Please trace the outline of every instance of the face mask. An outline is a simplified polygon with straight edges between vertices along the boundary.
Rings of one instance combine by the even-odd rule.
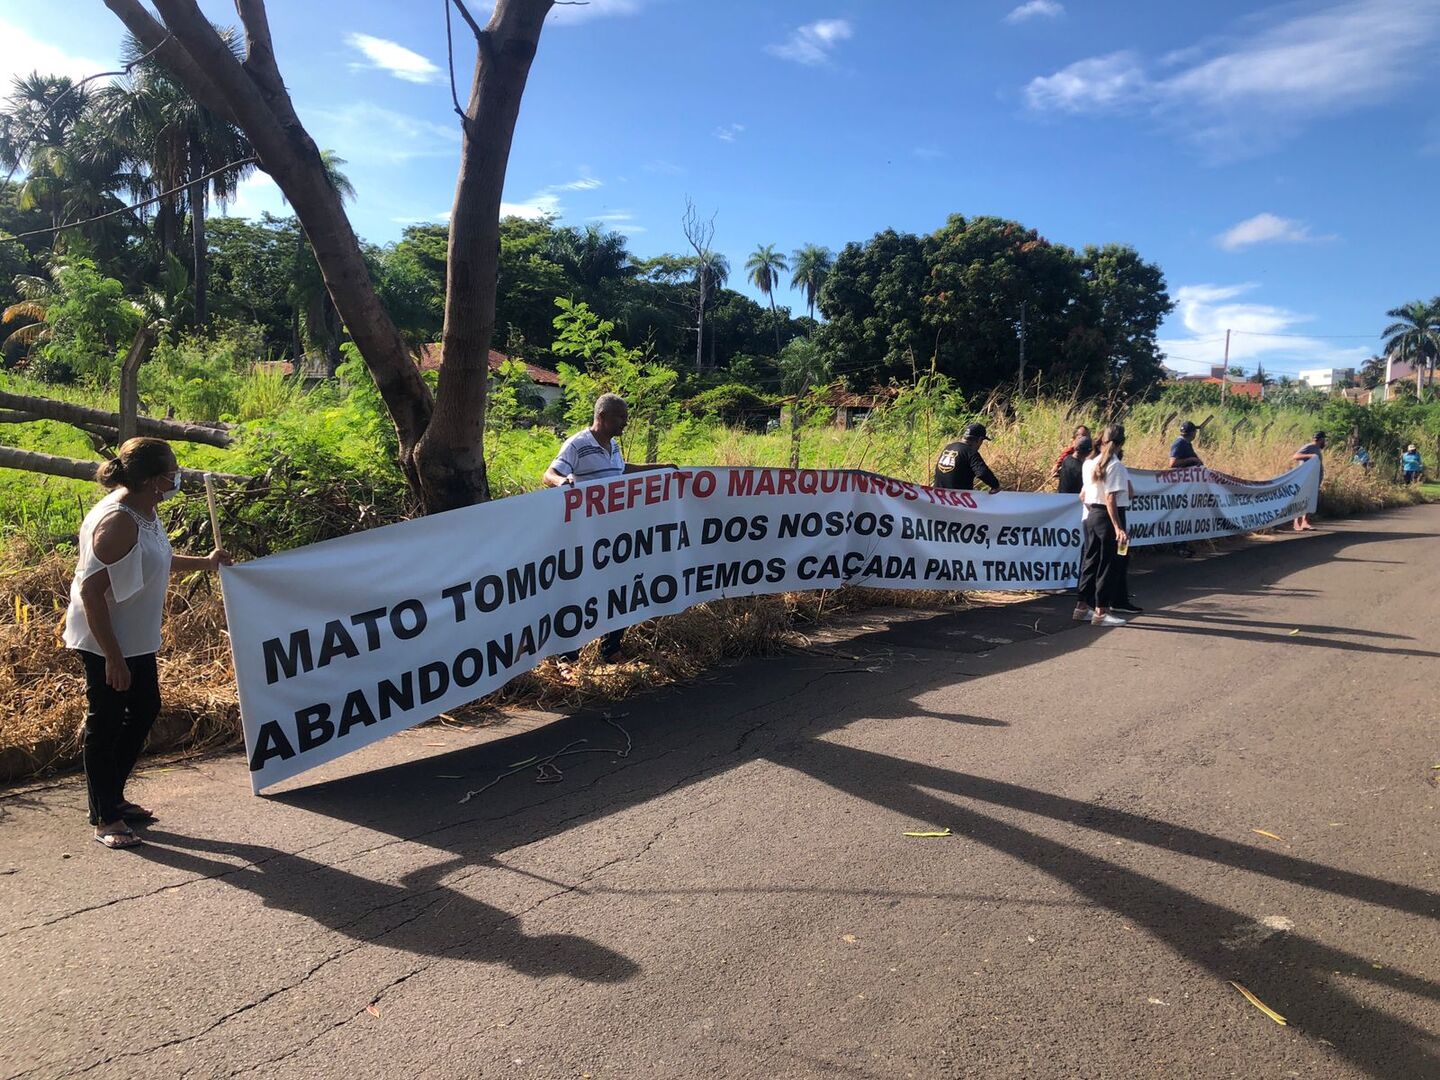
[[[181,472],[177,469],[172,486],[168,489],[162,492],[159,497],[160,501],[168,500],[180,492],[181,488]]]

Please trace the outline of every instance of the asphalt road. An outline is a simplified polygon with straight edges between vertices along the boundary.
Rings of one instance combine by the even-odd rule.
[[[1335,525],[1318,534],[1253,540],[1197,562],[1155,558],[1136,590],[1153,612],[1122,630],[1073,625],[1062,597],[911,621],[796,654],[737,663],[704,682],[630,703],[617,729],[595,715],[488,730],[419,729],[342,760],[266,799],[251,798],[239,755],[146,770],[134,792],[164,815],[138,853],[106,852],[87,838],[81,786],[72,778],[0,797],[0,1077],[1044,1077],[1440,1077],[1440,705],[1440,505]],[[459,798],[516,763],[577,739],[598,752],[565,757],[555,784],[521,772],[462,805]],[[1290,1021],[1282,1027],[1246,1000],[1232,981]]]

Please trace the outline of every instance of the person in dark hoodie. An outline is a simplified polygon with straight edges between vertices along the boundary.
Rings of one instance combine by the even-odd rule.
[[[1083,464],[1091,455],[1093,448],[1092,438],[1086,435],[1078,438],[1071,450],[1060,462],[1057,468],[1058,490],[1061,494],[1070,494],[1079,495],[1083,488]]]

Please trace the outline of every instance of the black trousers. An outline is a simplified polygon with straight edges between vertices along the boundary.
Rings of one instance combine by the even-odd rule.
[[[621,647],[625,630],[621,629],[605,634],[602,640],[601,651],[601,659],[608,660],[617,654]],[[561,655],[561,659],[572,662],[579,658],[579,649]]]
[[[1126,565],[1128,560],[1118,555],[1116,534],[1105,505],[1088,505],[1085,521],[1085,537],[1078,593],[1078,600],[1087,606],[1107,609],[1128,599]],[[1118,509],[1117,514],[1123,527],[1125,521],[1124,509]]]
[[[83,736],[83,757],[88,789],[90,822],[95,825],[120,820],[125,788],[161,706],[155,654],[127,658],[132,684],[127,691],[116,691],[106,683],[104,657],[80,650],[87,681],[87,712]]]

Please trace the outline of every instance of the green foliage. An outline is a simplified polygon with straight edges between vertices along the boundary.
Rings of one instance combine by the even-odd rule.
[[[553,350],[557,355],[578,358],[584,367],[561,363],[558,370],[565,396],[567,420],[575,427],[588,426],[593,417],[593,403],[602,393],[615,393],[625,398],[630,414],[629,444],[643,440],[646,461],[654,460],[660,431],[675,424],[680,409],[672,394],[679,377],[676,371],[647,359],[645,350],[624,347],[613,335],[614,324],[595,315],[585,303],[576,303],[560,298],[554,302],[560,313],[554,319],[556,334]]]
[[[687,404],[688,411],[701,418],[715,418],[732,425],[741,424],[749,426],[755,416],[770,416],[775,412],[774,401],[770,396],[757,392],[749,386],[739,383],[726,383],[698,393]]]
[[[44,343],[35,350],[29,369],[35,377],[56,382],[70,381],[65,377],[87,376],[107,383],[116,370],[115,356],[118,348],[129,343],[139,325],[140,315],[135,305],[124,300],[122,283],[98,271],[92,260],[74,257],[52,271],[56,291],[46,302],[44,320],[48,328]]]
[[[271,375],[251,375],[251,370],[259,355],[260,332],[254,327],[231,327],[211,336],[195,333],[180,334],[173,340],[161,340],[148,363],[140,369],[139,381],[142,399],[153,409],[169,406],[178,417],[190,420],[224,420],[253,419],[270,414],[270,408],[284,394]]]
[[[492,376],[487,399],[486,414],[487,431],[492,432],[519,427],[521,420],[533,418],[543,406],[543,400],[533,387],[526,364],[520,360],[512,358],[505,361]]]
[[[811,338],[797,338],[785,345],[775,362],[781,379],[781,389],[788,394],[804,393],[808,389],[828,383],[831,375],[829,360],[818,342]]]

